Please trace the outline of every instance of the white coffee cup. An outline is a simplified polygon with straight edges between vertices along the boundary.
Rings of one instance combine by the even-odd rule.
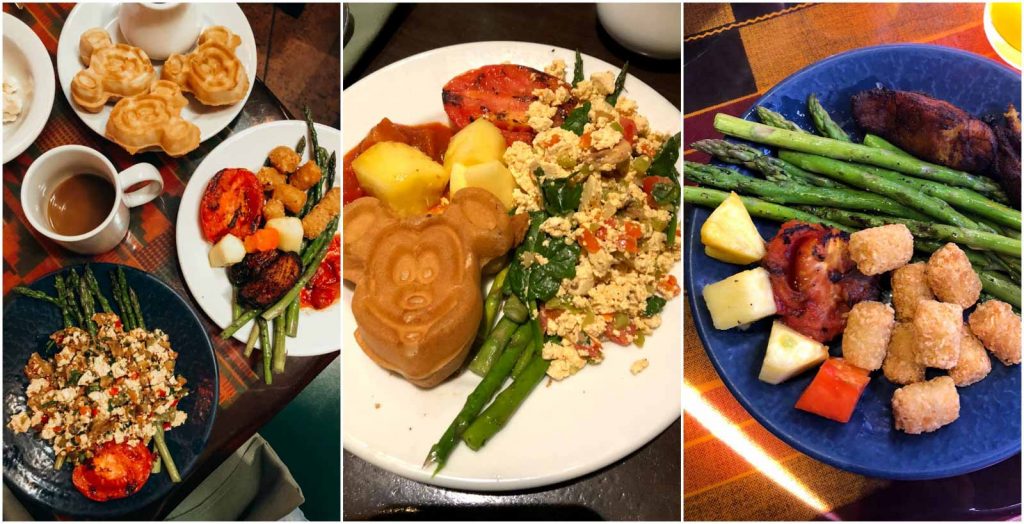
[[[598,4],[597,11],[600,23],[611,36],[623,46],[637,53],[659,59],[672,59],[679,58],[681,54],[681,23],[680,2],[670,3],[604,3]]]
[[[108,159],[96,150],[80,145],[64,145],[49,150],[31,164],[22,182],[21,191],[21,201],[26,217],[34,229],[63,247],[76,253],[93,255],[109,251],[118,245],[126,236],[130,220],[129,209],[152,201],[162,193],[163,182],[159,172],[152,164],[139,163],[119,173]],[[59,234],[50,228],[47,216],[49,198],[58,185],[73,176],[80,174],[90,174],[104,178],[113,185],[115,193],[114,205],[103,222],[91,231],[73,236]],[[146,184],[128,193],[127,189],[142,183]]]

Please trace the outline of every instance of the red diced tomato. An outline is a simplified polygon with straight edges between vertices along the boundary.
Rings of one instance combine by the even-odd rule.
[[[597,237],[587,229],[583,229],[583,233],[578,242],[591,254],[599,252],[601,247]],[[599,237],[601,230],[604,228],[599,228]]]
[[[592,139],[591,133],[585,133],[580,137],[579,146],[582,149],[586,149],[590,147]]]
[[[620,117],[619,123],[622,128],[622,132],[623,138],[631,145],[635,142],[637,126],[634,121],[627,117]]]
[[[109,394],[113,396],[113,395],[117,395],[119,392],[119,388],[115,386],[109,389]]]
[[[848,422],[864,389],[870,381],[869,371],[846,363],[842,358],[829,358],[819,369],[815,377],[796,403],[796,408],[842,423]]]
[[[665,298],[677,297],[681,290],[677,278],[673,275],[667,275],[658,285],[658,289]]]

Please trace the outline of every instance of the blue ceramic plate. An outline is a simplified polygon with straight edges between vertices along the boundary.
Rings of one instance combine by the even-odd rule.
[[[4,299],[3,358],[3,441],[3,469],[5,483],[25,496],[52,509],[58,515],[94,519],[108,518],[137,510],[167,495],[173,486],[166,472],[151,475],[145,486],[133,496],[103,503],[91,501],[79,493],[72,483],[70,465],[54,471],[52,448],[33,431],[16,435],[6,426],[12,415],[25,409],[27,379],[22,371],[31,353],[38,352],[44,356],[51,356],[54,349],[46,347],[49,335],[63,326],[59,309],[48,303],[9,293]],[[167,432],[168,447],[183,478],[188,475],[206,444],[215,416],[218,397],[218,370],[211,343],[197,316],[180,296],[153,275],[124,265],[128,284],[137,292],[147,327],[161,329],[169,335],[172,346],[179,354],[175,371],[186,378],[189,392],[178,407],[189,415],[186,423]],[[91,263],[103,294],[110,300],[112,296],[108,274],[117,265],[102,263]],[[30,287],[55,296],[53,272],[35,281]]]
[[[771,319],[760,321],[747,330],[715,330],[701,294],[703,287],[747,268],[714,260],[705,256],[698,232],[711,210],[693,207],[685,213],[685,284],[698,334],[724,383],[750,414],[779,438],[804,453],[839,468],[861,474],[892,479],[928,479],[954,476],[982,469],[1020,452],[1021,366],[1006,367],[993,358],[993,370],[985,380],[960,390],[961,414],[955,423],[925,435],[907,435],[894,429],[890,403],[895,387],[876,371],[848,424],[840,424],[792,407],[814,376],[813,370],[775,387],[757,379],[769,335]],[[1001,112],[1009,102],[1020,108],[1021,80],[1019,74],[983,57],[944,47],[921,45],[894,45],[859,49],[834,56],[802,69],[781,82],[754,104],[774,109],[808,130],[814,129],[806,113],[806,96],[816,93],[832,117],[859,140],[859,135],[851,113],[850,96],[860,91],[880,86],[897,89],[919,91],[950,102],[977,116]],[[762,237],[769,239],[778,231],[779,223],[755,220]],[[832,355],[841,355],[838,341],[831,348]],[[757,121],[752,108],[743,118]]]

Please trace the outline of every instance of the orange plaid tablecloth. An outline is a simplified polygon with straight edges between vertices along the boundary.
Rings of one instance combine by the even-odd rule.
[[[685,6],[684,135],[686,145],[703,138],[721,137],[712,127],[715,113],[742,114],[767,90],[797,70],[839,52],[877,44],[915,42],[956,47],[999,60],[986,39],[982,23],[983,4],[906,4],[689,4]],[[717,375],[689,317],[684,324],[684,519],[689,520],[801,520],[836,516],[831,512],[853,505],[872,494],[890,488],[893,483],[845,472],[814,460],[786,445],[761,426],[740,406]],[[685,159],[707,163],[708,156],[688,148]]]

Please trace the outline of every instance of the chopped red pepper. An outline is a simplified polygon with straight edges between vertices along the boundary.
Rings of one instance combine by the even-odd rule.
[[[829,358],[819,369],[815,377],[796,403],[795,407],[841,423],[848,422],[864,389],[870,381],[869,371],[846,363],[842,358]]]
[[[117,395],[119,392],[119,388],[115,386],[109,389],[109,394],[113,396],[113,395]]]
[[[623,138],[631,145],[635,142],[637,127],[635,123],[632,119],[624,116],[619,118],[619,125],[621,126]]]
[[[601,247],[597,237],[587,229],[583,229],[583,233],[578,242],[591,254],[599,252]],[[598,228],[599,235],[602,228]]]

